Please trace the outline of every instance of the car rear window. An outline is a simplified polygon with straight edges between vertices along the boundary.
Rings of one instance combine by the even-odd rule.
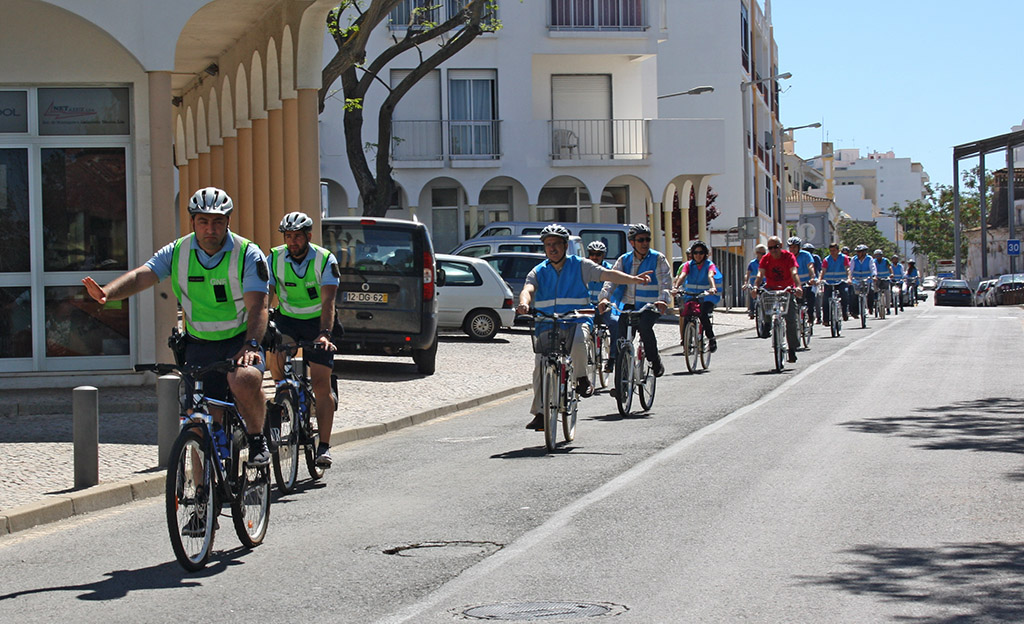
[[[607,249],[605,258],[613,260],[619,256],[626,252],[626,234],[623,232],[617,232],[605,230],[580,230],[579,235],[581,237],[584,249],[593,241],[599,241],[605,244]]]
[[[417,259],[423,253],[413,229],[393,228],[379,225],[365,226],[358,224],[347,224],[342,226],[327,226],[324,232],[325,246],[334,253],[342,274],[369,273],[408,276],[417,276],[421,274]]]
[[[965,289],[969,288],[967,282],[962,280],[944,280],[941,285],[942,287],[949,288],[960,288]]]
[[[539,252],[543,251],[543,243],[511,243],[509,244],[500,244],[498,247],[498,252]]]

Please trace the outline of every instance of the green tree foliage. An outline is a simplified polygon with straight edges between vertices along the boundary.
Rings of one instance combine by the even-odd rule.
[[[685,250],[690,241],[681,241],[682,230],[681,211],[679,204],[679,194],[677,190],[673,198],[672,221],[672,229],[673,241]],[[696,188],[692,186],[690,192],[689,231],[691,239],[696,238],[698,225],[698,217],[696,199]],[[719,212],[715,204],[718,194],[713,191],[712,187],[708,186],[706,193],[705,205],[706,209],[706,222],[709,223],[719,216]]]
[[[903,207],[894,206],[891,210],[897,217],[904,230],[905,239],[912,243],[915,254],[926,256],[933,267],[938,259],[954,258],[954,199],[952,187],[940,184],[933,187],[927,185],[925,198],[910,203]],[[980,227],[980,168],[962,172],[960,194],[960,210],[961,232]],[[994,183],[990,175],[987,179],[988,205],[992,207]],[[961,236],[961,257],[967,258],[968,244],[966,236]]]
[[[852,251],[858,245],[863,244],[867,246],[870,254],[876,249],[881,249],[887,258],[898,251],[896,245],[885,237],[874,222],[857,221],[852,219],[843,219],[838,223],[837,230],[841,246],[848,246]]]
[[[326,100],[338,92],[332,87],[340,78],[344,100],[344,125],[347,157],[367,216],[384,216],[394,197],[396,188],[390,161],[391,149],[396,139],[392,134],[392,119],[396,105],[418,81],[463,49],[480,34],[499,30],[501,25],[497,18],[497,6],[494,0],[460,0],[461,9],[446,19],[445,2],[414,0],[407,29],[392,31],[392,44],[373,59],[368,59],[366,49],[371,32],[387,20],[392,10],[409,0],[345,0],[327,17],[327,27],[339,50],[324,68],[319,96],[321,113]],[[388,94],[378,110],[369,112],[377,116],[378,133],[375,141],[363,142],[364,97],[374,83],[388,88]],[[396,85],[392,86],[384,72],[389,63],[403,53],[414,49],[419,54],[419,63]]]

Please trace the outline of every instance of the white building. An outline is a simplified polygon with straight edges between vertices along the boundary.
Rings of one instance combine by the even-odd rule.
[[[142,263],[182,231],[183,206],[194,188],[214,184],[228,189],[238,205],[231,228],[267,247],[271,224],[286,204],[305,207],[316,215],[319,197],[316,93],[320,83],[324,19],[332,0],[0,0],[0,226],[3,246],[0,267],[0,387],[64,387],[82,384],[142,383],[142,376],[131,371],[133,364],[168,360],[167,338],[177,315],[169,283],[127,300],[100,306],[89,298],[80,282],[88,274],[103,283]]]
[[[730,131],[721,114],[698,114],[660,104],[657,95],[671,92],[678,81],[665,82],[680,66],[705,62],[703,52],[689,63],[681,46],[667,47],[662,41],[682,41],[689,35],[689,20],[678,8],[692,3],[628,0],[596,3],[591,0],[558,0],[554,2],[502,2],[498,13],[504,28],[482,36],[415,86],[395,110],[394,135],[400,138],[392,157],[395,177],[401,188],[399,203],[388,216],[419,219],[429,227],[437,250],[446,251],[494,220],[530,220],[628,223],[649,222],[659,249],[679,257],[679,248],[672,249],[670,211],[677,188],[685,198],[694,187],[701,204],[712,177],[725,171],[723,146]],[[345,153],[340,98],[329,99],[321,119],[321,168],[330,216],[363,213]],[[371,59],[391,42],[391,29],[404,29],[405,6],[390,26],[377,28],[368,50]],[[418,63],[416,54],[409,51],[392,62],[381,77],[395,83]],[[387,90],[377,85],[367,95],[365,106],[374,111]],[[363,141],[376,141],[376,116],[367,115]],[[441,12],[459,5],[459,0],[443,0]],[[333,54],[334,42],[327,39],[325,58]],[[706,96],[674,99],[697,101]]]

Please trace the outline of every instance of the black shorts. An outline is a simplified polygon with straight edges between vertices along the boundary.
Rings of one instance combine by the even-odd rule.
[[[245,331],[235,337],[219,341],[202,341],[191,336],[187,337],[185,349],[185,364],[204,366],[219,360],[224,360],[232,358],[241,350],[245,343]],[[205,375],[202,379],[204,393],[207,397],[224,401],[229,399],[228,385],[226,374],[218,372]],[[262,373],[266,367],[266,357],[262,347],[259,352],[262,359],[261,363],[255,366]]]
[[[312,341],[316,339],[320,332],[320,317],[309,319],[299,319],[286,316],[278,312],[275,319],[275,323],[281,334],[287,338],[284,342]],[[333,368],[334,358],[334,353],[323,349],[303,349],[303,356],[306,361]]]

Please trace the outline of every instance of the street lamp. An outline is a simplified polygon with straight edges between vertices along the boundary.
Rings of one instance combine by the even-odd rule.
[[[677,96],[688,95],[697,95],[714,92],[714,86],[698,86],[685,91],[656,96],[658,100]]]
[[[792,76],[791,72],[785,72],[787,73],[773,75],[768,77],[754,80],[750,81],[746,81],[741,83],[741,89],[751,85],[758,84],[774,80],[782,80],[791,78]]]
[[[782,133],[794,131],[799,129],[810,128],[820,128],[822,124],[818,122],[813,123],[799,126],[782,128],[780,131]]]

